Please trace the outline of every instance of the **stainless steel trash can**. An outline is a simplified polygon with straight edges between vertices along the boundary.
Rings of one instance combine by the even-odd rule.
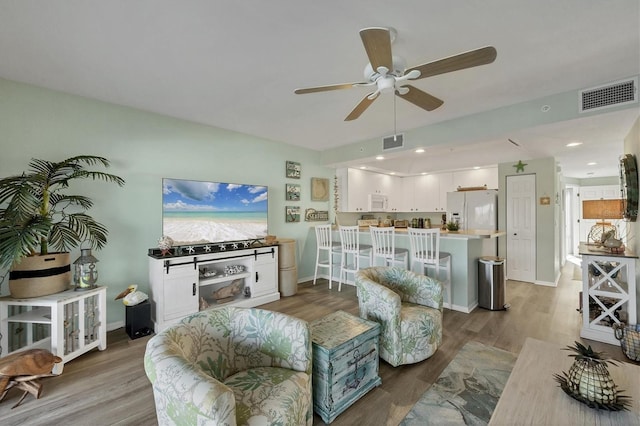
[[[482,308],[493,310],[503,310],[509,308],[505,301],[505,271],[504,266],[505,258],[489,256],[487,257],[480,257],[478,265],[478,305]]]

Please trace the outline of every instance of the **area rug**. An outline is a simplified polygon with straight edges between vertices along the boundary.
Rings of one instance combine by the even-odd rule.
[[[517,358],[513,353],[492,347],[487,346],[477,342],[469,342],[463,346],[433,385],[426,392],[410,411],[399,425],[406,426],[445,425],[487,425]]]

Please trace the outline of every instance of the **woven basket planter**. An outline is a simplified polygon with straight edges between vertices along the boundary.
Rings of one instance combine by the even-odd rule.
[[[13,298],[31,298],[44,296],[60,292],[68,289],[71,283],[70,257],[70,253],[66,252],[60,253],[53,253],[43,256],[30,256],[22,258],[20,262],[14,265],[11,270],[9,280],[9,287],[10,293]]]

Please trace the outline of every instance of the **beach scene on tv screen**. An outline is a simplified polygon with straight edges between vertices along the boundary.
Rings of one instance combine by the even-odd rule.
[[[268,190],[267,186],[172,179],[163,179],[163,234],[172,238],[175,245],[196,244],[231,241],[240,241],[263,238],[267,235],[267,198]]]

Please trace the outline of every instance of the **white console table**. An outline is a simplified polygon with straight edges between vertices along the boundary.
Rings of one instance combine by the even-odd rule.
[[[219,306],[228,305],[243,307],[253,307],[278,300],[280,296],[278,289],[278,245],[176,256],[149,255],[149,266],[151,313],[156,333],[186,316],[204,309],[214,309]],[[242,290],[230,298],[220,301],[212,297],[214,292],[237,282]],[[233,268],[243,269],[234,273],[225,273],[229,268]]]
[[[583,326],[581,332],[581,337],[619,346],[619,342],[614,336],[612,325],[622,321],[628,324],[637,324],[636,267],[637,255],[627,250],[620,254],[612,253],[607,249],[581,243],[578,251],[582,257],[582,275],[583,279],[582,302]]]
[[[62,358],[65,363],[94,348],[105,350],[107,345],[106,334],[106,286],[80,291],[69,290],[41,297],[20,299],[9,297],[0,297],[0,309],[1,357],[20,350],[36,348],[43,348]]]

